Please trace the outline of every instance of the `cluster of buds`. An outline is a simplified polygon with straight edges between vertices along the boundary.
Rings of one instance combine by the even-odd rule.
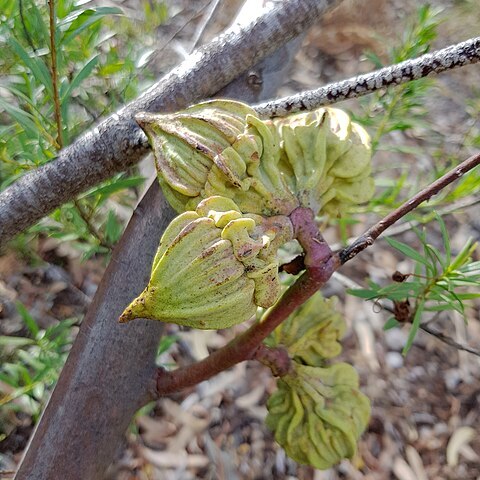
[[[304,247],[293,212],[309,209],[316,215],[339,216],[351,206],[368,200],[373,193],[373,182],[370,176],[370,146],[368,134],[340,110],[329,108],[276,120],[262,120],[251,107],[239,102],[224,100],[215,100],[196,105],[181,112],[167,115],[144,113],[137,116],[137,121],[145,131],[154,150],[159,182],[167,199],[180,215],[165,230],[155,257],[148,286],[123,312],[119,321],[127,322],[136,318],[148,318],[200,329],[222,329],[245,321],[256,314],[258,307],[269,308],[276,303],[282,292],[277,254],[279,248],[297,236]],[[278,390],[269,398],[267,424],[274,430],[276,439],[293,459],[320,468],[328,468],[342,459],[353,456],[358,438],[368,422],[369,402],[358,390],[358,377],[352,366],[342,363],[328,365],[327,361],[341,353],[340,339],[346,330],[343,319],[333,311],[332,301],[325,301],[318,293],[274,332],[269,340],[272,345],[288,351],[291,364],[278,381]]]
[[[159,181],[168,200],[177,211],[192,210],[202,200],[216,194],[233,199],[244,213],[254,213],[264,215],[288,215],[298,206],[311,208],[315,214],[341,215],[350,205],[366,201],[373,195],[373,182],[370,176],[370,162],[371,150],[369,136],[363,128],[354,122],[340,109],[322,108],[315,111],[274,120],[261,120],[253,109],[243,103],[227,100],[212,100],[191,107],[181,112],[168,115],[141,113],[136,119],[145,131],[154,149]]]
[[[320,293],[317,293],[275,330],[269,341],[270,345],[286,348],[292,359],[289,371],[278,379],[278,390],[273,393],[267,402],[268,414],[266,423],[274,432],[276,441],[283,447],[289,456],[300,463],[308,464],[320,469],[329,468],[344,458],[350,458],[355,454],[358,438],[367,426],[370,413],[370,405],[368,399],[359,390],[359,382],[357,373],[351,365],[339,362],[328,366],[326,361],[340,354],[341,348],[339,341],[345,330],[344,320],[334,309],[333,300],[324,300]]]
[[[367,133],[340,110],[324,109],[279,120],[261,120],[252,108],[242,103],[228,100],[214,100],[193,106],[181,112],[167,115],[143,113],[136,118],[146,132],[154,150],[159,181],[168,200],[181,215],[174,220],[163,236],[153,264],[150,282],[141,295],[130,304],[120,318],[123,323],[135,318],[149,318],[204,329],[226,328],[250,318],[258,307],[271,307],[281,294],[276,253],[279,247],[294,237],[289,216],[298,206],[311,208],[316,214],[327,212],[338,214],[349,204],[367,200],[372,195],[372,182],[370,178],[370,147]]]

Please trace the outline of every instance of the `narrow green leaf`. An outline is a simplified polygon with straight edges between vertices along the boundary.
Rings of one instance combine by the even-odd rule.
[[[465,287],[475,287],[480,288],[480,283],[478,279],[470,279],[469,277],[466,277],[462,278],[451,279],[450,283],[454,288]]]
[[[105,238],[109,244],[113,244],[113,243],[117,242],[121,234],[122,229],[122,225],[118,220],[115,214],[112,210],[109,210],[106,223],[104,227],[105,233]]]
[[[40,330],[36,322],[29,312],[27,308],[21,302],[17,301],[16,306],[17,310],[26,326],[34,338],[37,338]]]
[[[424,290],[424,285],[418,281],[413,281],[408,281],[401,283],[393,283],[379,290],[378,294],[385,297],[390,298],[394,295],[398,298],[400,295],[400,298],[406,298],[412,296],[417,296]]]
[[[35,343],[32,339],[24,337],[8,336],[0,336],[0,346],[8,347],[6,346],[15,347],[21,347],[34,344]]]
[[[384,331],[386,331],[399,326],[401,325],[394,317],[390,317],[384,325],[383,328]]]
[[[372,290],[366,289],[349,289],[348,288],[347,293],[353,296],[369,300],[374,298],[378,296],[377,292]]]
[[[391,237],[385,237],[385,239],[389,244],[389,245],[402,253],[406,256],[416,261],[425,265],[429,265],[428,259],[426,259],[418,252],[411,247]]]
[[[475,261],[461,266],[458,270],[463,273],[466,274],[471,274],[480,275],[480,261]]]
[[[409,333],[406,345],[403,349],[402,353],[405,357],[412,345],[419,328],[422,314],[423,314],[425,301],[424,299],[421,299],[417,305],[415,313]]]
[[[164,353],[170,349],[172,345],[174,345],[179,339],[180,338],[174,335],[167,335],[162,337],[158,348],[157,355],[158,356]]]
[[[429,296],[428,296],[427,300],[431,300],[436,301],[441,303],[442,302],[449,307],[449,309],[455,310],[464,316],[464,308],[463,304],[456,294],[452,291],[444,290],[446,291],[441,291],[438,289],[432,289]]]
[[[48,327],[45,331],[45,338],[52,340],[63,335],[67,335],[70,331],[71,327],[77,323],[77,319],[66,319],[55,325]]]
[[[121,178],[112,183],[107,184],[94,189],[90,191],[82,197],[87,197],[97,195],[99,195],[101,200],[102,198],[107,197],[116,192],[128,188],[132,188],[141,185],[145,181],[145,177],[135,176],[136,177]]]
[[[77,36],[83,31],[97,22],[101,20],[101,18],[107,15],[123,15],[122,9],[115,7],[97,7],[86,9],[68,16],[59,23],[59,28],[61,29],[67,25],[70,24],[64,33],[61,43],[65,44]]]
[[[38,138],[39,134],[38,129],[33,119],[34,117],[29,113],[24,111],[17,107],[6,102],[0,98],[0,109],[2,109],[10,115],[24,130],[31,138]]]
[[[424,311],[435,312],[444,311],[448,311],[452,310],[452,308],[450,304],[446,304],[442,303],[443,304],[432,304],[425,306]]]
[[[36,371],[42,370],[44,367],[43,363],[35,356],[29,351],[23,350],[19,350],[17,354],[20,359],[28,366],[32,367],[33,370]],[[24,379],[25,383],[32,383],[32,378],[26,369],[25,372],[21,372]]]
[[[88,77],[96,66],[97,66],[100,55],[96,55],[88,61],[76,75],[68,86],[63,95],[61,101],[62,103],[69,99],[71,94],[74,89],[79,87],[82,82]]]
[[[448,264],[443,257],[441,253],[437,248],[430,244],[426,244],[425,246],[428,251],[430,252],[432,260],[432,264],[435,264],[435,259],[442,266],[443,270],[447,270]]]
[[[446,257],[446,261],[447,265],[449,265],[451,261],[451,249],[449,237],[444,220],[443,219],[438,213],[439,212],[434,211],[435,218],[436,218],[439,225],[442,236],[444,249],[445,249]]]
[[[20,58],[24,64],[31,72],[31,73],[37,81],[44,85],[47,91],[52,98],[53,96],[53,92],[52,81],[50,73],[47,67],[43,61],[36,57],[31,57],[25,49],[19,44],[15,38],[11,37],[10,36],[9,41],[11,47],[14,51]]]
[[[464,293],[458,293],[456,294],[459,300],[470,300],[480,298],[480,293],[468,292]]]
[[[471,255],[476,248],[477,244],[473,243],[473,239],[469,238],[461,250],[457,255],[454,260],[451,264],[449,270],[455,270],[466,264]]]

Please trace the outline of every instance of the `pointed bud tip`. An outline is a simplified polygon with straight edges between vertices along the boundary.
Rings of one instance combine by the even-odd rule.
[[[128,310],[127,310],[122,313],[118,320],[119,323],[127,323],[135,318],[132,316],[132,312]]]

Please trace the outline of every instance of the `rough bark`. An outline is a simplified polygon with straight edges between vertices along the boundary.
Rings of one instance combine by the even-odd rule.
[[[158,244],[159,237],[174,214],[164,201],[159,188],[151,188],[136,210],[123,237],[117,246],[94,299],[84,320],[57,385],[39,423],[15,479],[70,479],[74,480],[101,478],[103,472],[110,462],[134,412],[149,400],[149,385],[155,370],[154,360],[163,325],[159,322],[140,320],[124,326],[117,323],[117,319],[132,296],[139,294],[148,280],[151,263]]]
[[[87,189],[138,162],[148,150],[147,139],[134,120],[134,115],[140,111],[170,111],[177,110],[213,95],[247,69],[275,50],[276,46],[283,44],[303,32],[330,6],[337,0],[284,0],[249,25],[235,26],[215,39],[206,46],[194,51],[185,61],[136,100],[110,116],[63,150],[55,160],[26,175],[0,194],[0,248],[11,238],[59,206]]]
[[[138,206],[121,241],[114,252],[109,266],[82,326],[56,388],[36,430],[15,478],[19,480],[92,479],[101,478],[120,443],[135,410],[152,398],[151,393],[155,390],[154,357],[162,329],[161,323],[140,320],[124,325],[117,324],[117,318],[131,299],[138,295],[147,282],[152,260],[160,237],[172,215],[159,190],[158,183],[154,182]],[[292,44],[254,68],[262,86],[268,83],[269,89],[254,87],[244,80],[242,86],[235,82],[221,93],[226,96],[257,102],[266,99],[271,93],[271,88],[278,88],[282,74],[292,57]],[[277,38],[277,46],[283,42]]]
[[[315,109],[321,106],[332,104],[346,99],[359,97],[387,87],[401,84],[456,68],[480,62],[480,36],[414,59],[409,60],[348,79],[330,84],[320,88],[264,103],[254,107],[259,114],[268,117],[283,116],[296,112]]]

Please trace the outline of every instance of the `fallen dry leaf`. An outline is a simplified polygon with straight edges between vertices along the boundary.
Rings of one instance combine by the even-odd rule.
[[[471,427],[463,426],[455,430],[450,439],[448,443],[446,451],[447,463],[450,467],[454,467],[458,465],[459,455],[461,451],[462,447],[468,445],[469,442],[473,440],[476,434],[475,430]]]

